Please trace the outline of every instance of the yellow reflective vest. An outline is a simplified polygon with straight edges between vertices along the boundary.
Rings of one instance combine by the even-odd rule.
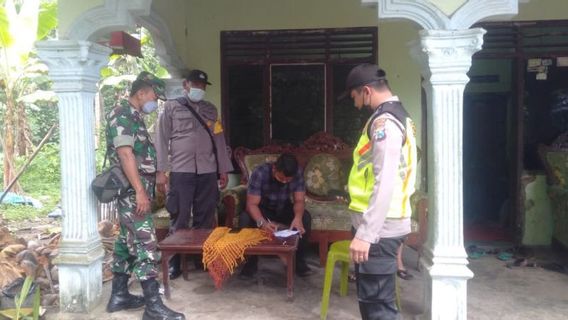
[[[382,104],[371,117],[367,122],[357,145],[353,153],[353,165],[349,175],[348,186],[351,201],[348,208],[359,213],[365,212],[368,207],[375,183],[375,177],[373,169],[373,160],[372,155],[373,142],[370,138],[370,127],[375,119],[383,113],[390,113],[403,124],[404,128],[400,128],[403,133],[404,138],[399,165],[387,218],[394,219],[407,218],[411,216],[410,197],[415,192],[416,169],[417,165],[416,130],[413,122],[399,101],[390,101]]]

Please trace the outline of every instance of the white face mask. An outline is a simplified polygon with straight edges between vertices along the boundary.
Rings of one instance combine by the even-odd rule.
[[[145,114],[149,114],[156,110],[158,108],[158,104],[157,101],[151,100],[152,101],[148,101],[143,105],[142,110]]]
[[[202,100],[205,94],[205,91],[201,89],[191,87],[188,94],[188,98],[193,102],[198,102]]]

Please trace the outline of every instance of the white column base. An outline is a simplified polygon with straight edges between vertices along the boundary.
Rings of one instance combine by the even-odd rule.
[[[424,312],[421,317],[423,319],[467,319],[467,281],[474,276],[473,272],[467,267],[467,259],[458,255],[444,258],[438,257],[432,259],[429,247],[425,249],[424,255],[420,262],[421,266],[424,271],[424,295],[425,307]]]
[[[74,253],[68,252],[59,256],[55,261],[59,268],[60,310],[63,312],[76,313],[88,313],[101,303],[102,291],[102,263],[104,255],[104,251],[100,246],[98,239],[91,243],[90,248],[79,248],[75,247]],[[64,242],[60,244],[60,250],[76,245],[83,246],[83,243]],[[85,251],[80,254],[79,251]]]

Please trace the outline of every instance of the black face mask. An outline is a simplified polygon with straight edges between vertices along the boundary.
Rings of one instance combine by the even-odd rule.
[[[283,187],[289,183],[284,183],[278,180],[273,176],[272,178],[275,184],[280,187]]]

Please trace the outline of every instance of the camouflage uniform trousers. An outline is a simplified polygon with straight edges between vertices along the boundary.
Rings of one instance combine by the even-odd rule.
[[[114,249],[112,269],[112,273],[124,273],[128,274],[133,273],[139,281],[143,281],[158,277],[158,270],[157,266],[160,258],[160,254],[157,250],[157,240],[152,216],[151,212],[140,216],[135,214],[136,206],[136,196],[134,193],[126,197],[118,200],[118,205],[120,228],[120,232],[115,243]],[[152,195],[154,188],[154,182],[151,182],[141,176],[141,180],[144,185],[148,195]]]

